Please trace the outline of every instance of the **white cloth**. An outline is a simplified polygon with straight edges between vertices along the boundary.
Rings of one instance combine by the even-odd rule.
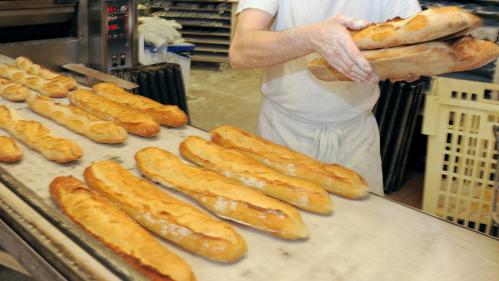
[[[268,68],[265,71],[261,90],[264,97],[258,123],[259,132],[261,136],[326,162],[334,162],[356,170],[364,176],[368,182],[371,191],[382,194],[382,177],[379,147],[379,132],[373,116],[369,115],[379,96],[379,87],[375,85],[347,82],[325,82],[315,79],[307,70],[306,65],[317,55],[310,55]],[[381,22],[398,16],[409,17],[421,10],[418,0],[244,0],[239,0],[238,12],[251,8],[259,9],[275,17],[272,30],[279,31],[323,21],[338,14],[364,19],[373,22]]]
[[[260,136],[303,153],[325,163],[338,163],[355,171],[364,177],[368,183],[370,191],[379,195],[384,195],[380,153],[380,138],[376,120],[372,113],[363,114],[347,122],[335,123],[317,123],[304,120],[290,114],[283,108],[268,99],[263,98],[258,123],[258,132]]]

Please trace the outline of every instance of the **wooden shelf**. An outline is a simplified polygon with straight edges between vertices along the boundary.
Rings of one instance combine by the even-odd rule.
[[[159,7],[151,9],[151,13],[155,13],[164,18],[171,20],[175,20],[185,28],[179,30],[186,41],[195,44],[194,54],[191,60],[220,63],[228,62],[228,56],[230,44],[235,25],[235,13],[237,4],[237,0],[213,0],[209,1],[197,0],[170,0],[171,6],[167,10],[163,10]],[[196,5],[186,5],[187,2]],[[229,5],[218,6],[224,3]],[[216,9],[217,5],[220,9]]]

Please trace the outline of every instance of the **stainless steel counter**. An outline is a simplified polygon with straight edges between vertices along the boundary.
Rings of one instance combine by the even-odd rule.
[[[215,281],[226,280],[235,281],[352,280],[487,280],[496,281],[499,274],[499,241],[380,197],[372,195],[365,200],[353,201],[332,196],[335,212],[330,216],[320,216],[302,212],[303,218],[310,230],[310,238],[303,241],[292,242],[281,240],[243,226],[235,224],[248,243],[248,253],[241,261],[231,264],[220,264],[191,254],[163,241],[166,246],[183,258],[191,265],[198,279],[204,281]],[[25,156],[23,161],[17,164],[0,164],[0,179],[4,184],[0,186],[0,205],[5,209],[11,208],[33,232],[39,231],[44,236],[31,238],[44,240],[42,244],[48,247],[41,254],[56,270],[65,269],[61,274],[67,279],[90,279],[99,280],[138,279],[131,270],[67,220],[55,206],[49,197],[48,184],[55,176],[70,175],[82,179],[82,170],[93,161],[104,159],[113,159],[138,174],[133,159],[135,152],[144,147],[156,146],[178,154],[178,145],[188,134],[209,137],[207,133],[192,127],[180,129],[163,129],[158,138],[148,139],[131,136],[126,144],[116,146],[97,144],[29,111],[23,103],[14,104],[0,99],[0,104],[6,104],[18,110],[23,117],[40,121],[52,130],[55,135],[75,140],[83,148],[85,155],[81,161],[65,165],[52,163],[23,145]],[[182,195],[163,188],[167,192],[183,200],[194,203]],[[36,276],[37,268],[27,268]],[[7,134],[0,130],[0,135]],[[37,241],[27,241],[32,244]]]

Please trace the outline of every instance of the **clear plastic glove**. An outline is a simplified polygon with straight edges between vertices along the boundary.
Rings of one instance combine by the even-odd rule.
[[[318,28],[314,28],[310,38],[314,49],[326,59],[328,63],[354,81],[368,83],[377,83],[379,78],[352,39],[348,29],[357,30],[366,27],[369,23],[366,21],[344,16],[335,16],[322,23],[318,24]]]

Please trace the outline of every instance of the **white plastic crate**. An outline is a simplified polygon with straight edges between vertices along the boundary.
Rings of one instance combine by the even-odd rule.
[[[497,189],[497,181],[499,177],[496,173],[496,168],[499,156],[495,146],[496,140],[493,129],[494,125],[499,125],[499,84],[492,84],[444,78],[434,78],[432,85],[431,92],[426,98],[423,129],[423,134],[428,135],[428,145],[423,202],[423,210],[448,220],[493,236],[497,236],[497,228],[493,222],[494,203],[499,201],[499,193]]]

